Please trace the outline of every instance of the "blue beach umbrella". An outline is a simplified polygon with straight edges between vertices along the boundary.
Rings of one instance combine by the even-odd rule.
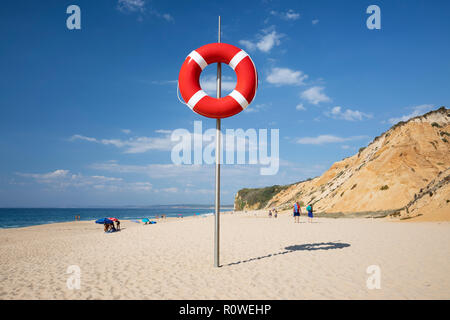
[[[143,217],[142,222],[147,223],[145,222],[149,222],[149,219],[148,218],[144,218]]]
[[[99,219],[95,221],[95,223],[100,224],[109,224],[113,223],[113,221],[107,218],[101,218],[103,219]]]

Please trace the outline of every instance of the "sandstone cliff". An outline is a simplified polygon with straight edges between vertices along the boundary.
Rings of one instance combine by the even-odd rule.
[[[448,181],[448,170],[450,166],[450,110],[444,107],[439,109],[397,124],[376,138],[365,148],[361,148],[357,154],[335,163],[322,176],[287,186],[276,186],[260,189],[243,189],[238,192],[235,199],[235,209],[240,210],[272,207],[287,208],[295,201],[313,204],[316,211],[329,213],[336,212],[348,213],[353,212],[398,211],[402,217],[413,214],[430,215],[428,211],[439,210],[439,220],[450,220],[450,196],[448,183],[440,183],[434,202],[434,196],[427,198],[419,195],[443,181]],[[406,213],[405,205],[410,207]]]

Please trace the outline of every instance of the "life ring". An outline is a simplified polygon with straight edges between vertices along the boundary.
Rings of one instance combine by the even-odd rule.
[[[201,115],[212,118],[224,118],[232,116],[244,110],[250,104],[254,97],[257,89],[258,81],[258,77],[255,65],[250,57],[246,52],[235,46],[224,43],[212,43],[203,46],[191,52],[186,58],[180,70],[178,81],[179,89],[182,97],[189,107],[195,112]],[[227,64],[235,71],[237,78],[237,83],[235,88],[228,96],[220,98],[214,98],[208,95],[201,87],[199,81],[201,73],[206,66],[210,64],[219,62]]]

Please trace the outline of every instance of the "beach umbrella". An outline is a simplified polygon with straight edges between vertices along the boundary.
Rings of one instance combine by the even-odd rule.
[[[108,224],[113,223],[111,222],[113,221],[108,218],[102,218],[97,220],[96,219],[95,223],[100,224],[106,224],[104,223]]]
[[[149,220],[148,218],[144,218],[143,217],[142,222],[146,223],[150,221]]]
[[[118,219],[117,218],[109,217],[110,218],[106,218],[112,221],[118,221]]]

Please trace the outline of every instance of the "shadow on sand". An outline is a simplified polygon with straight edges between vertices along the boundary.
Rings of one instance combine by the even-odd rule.
[[[281,251],[277,253],[267,255],[248,259],[223,265],[224,266],[230,266],[253,261],[271,257],[279,255],[282,255],[297,251],[307,251],[324,250],[341,249],[351,246],[347,243],[333,242],[323,242],[321,243],[303,244],[299,245],[295,245],[284,247],[285,251]]]

